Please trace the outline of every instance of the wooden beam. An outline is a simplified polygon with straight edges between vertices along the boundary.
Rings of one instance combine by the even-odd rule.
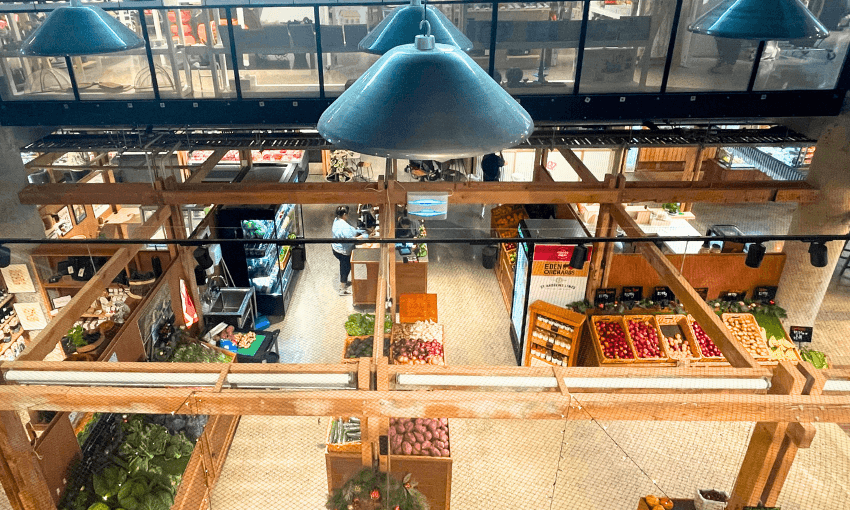
[[[754,368],[759,365],[752,356],[741,344],[734,340],[731,333],[722,321],[697,293],[690,284],[655,244],[649,242],[635,244],[640,252],[661,277],[677,298],[700,325],[709,337],[715,342],[732,366],[743,368]],[[626,232],[630,236],[643,236],[642,231],[635,221],[625,210],[621,205],[615,205],[610,207],[614,219]]]
[[[594,243],[591,255],[590,266],[588,274],[585,299],[589,302],[593,302],[595,291],[602,286],[603,276],[603,267],[606,255],[606,248],[610,243]],[[608,210],[609,204],[600,204],[595,235],[595,237],[606,237],[610,234],[610,230],[612,223],[610,214]]]
[[[60,309],[58,313],[37,336],[21,354],[18,359],[22,361],[30,361],[41,360],[51,352],[62,337],[101,294],[103,291],[134,258],[143,245],[127,245],[116,250],[114,254],[100,270],[77,292],[69,303]],[[171,216],[168,208],[160,208],[141,227],[140,232],[155,231]]]
[[[24,165],[27,170],[45,168],[45,165],[50,165],[63,156],[67,152],[50,152],[41,154],[29,162]]]
[[[375,184],[358,182],[340,183],[321,182],[317,183],[181,183],[160,191],[144,183],[63,183],[25,186],[18,194],[21,203],[40,205],[79,203],[121,204],[129,201],[144,205],[212,203],[225,205],[295,203],[305,204],[380,203],[388,199],[392,203],[405,203],[408,191],[442,191],[450,194],[449,201],[454,204],[487,204],[510,203],[543,204],[578,203],[681,202],[752,203],[782,201],[810,203],[817,199],[818,191],[806,182],[798,181],[682,182],[677,181],[651,182],[629,181],[614,190],[603,183],[583,182],[532,183],[522,182],[429,182],[400,184],[390,180],[387,191],[378,189]]]
[[[566,160],[567,162],[579,176],[582,181],[592,183],[600,181],[595,176],[576,154],[568,147],[558,147],[557,149]]]
[[[768,482],[776,477],[779,471],[783,471],[782,482],[790,467],[796,449],[795,447],[789,462],[783,464],[782,459],[789,452],[790,440],[785,436],[788,429],[788,422],[780,421],[760,421],[755,427],[731,495],[726,508],[733,510],[740,510],[745,506],[756,506],[762,499],[762,494],[766,491],[771,492]],[[807,378],[790,362],[780,362],[774,372],[771,387],[767,392],[772,395],[800,395],[804,388]]]
[[[20,418],[16,412],[2,411],[0,415],[0,455],[3,459],[3,469],[0,469],[0,481],[13,508],[23,510],[56,510],[55,505],[51,495],[51,491],[39,465],[35,452],[30,442]]]
[[[174,412],[180,414],[306,416],[428,417],[506,419],[564,419],[568,406],[580,406],[596,419],[616,421],[642,421],[815,422],[850,423],[850,410],[845,396],[771,395],[707,393],[695,394],[633,394],[587,393],[564,398],[559,392],[441,391],[366,391],[352,390],[291,392],[226,389],[218,393],[184,388],[33,386],[1,385],[0,390],[0,410],[40,410],[162,414]],[[582,413],[572,413],[568,419],[587,419]]]
[[[203,181],[220,161],[226,154],[229,151],[225,149],[221,149],[213,152],[198,168],[187,181],[190,183],[199,183]]]

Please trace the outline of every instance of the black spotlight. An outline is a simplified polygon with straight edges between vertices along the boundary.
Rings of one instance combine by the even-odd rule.
[[[572,256],[570,260],[570,267],[577,269],[582,269],[587,259],[587,247],[583,244],[579,244],[574,247]]]
[[[196,266],[194,269],[196,284],[199,286],[205,285],[207,281],[206,273],[205,269],[200,266]]]
[[[211,257],[207,248],[203,246],[194,249],[193,256],[200,266],[201,268],[205,270],[213,266],[213,261]]]
[[[809,248],[810,260],[811,265],[819,268],[826,267],[828,260],[828,253],[827,246],[822,242],[816,241],[811,243]]]
[[[754,243],[749,246],[745,262],[745,266],[752,268],[759,268],[763,260],[766,250],[762,243]]]
[[[11,261],[11,253],[10,248],[4,245],[0,245],[0,268],[4,268],[9,266]]]

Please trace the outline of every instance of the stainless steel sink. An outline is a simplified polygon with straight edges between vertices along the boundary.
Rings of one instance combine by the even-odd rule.
[[[253,293],[253,288],[222,288],[210,306],[205,315],[244,316],[248,308],[250,300]]]

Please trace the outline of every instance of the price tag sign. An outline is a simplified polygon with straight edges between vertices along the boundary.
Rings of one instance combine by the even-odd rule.
[[[671,290],[665,286],[655,287],[653,294],[653,301],[657,302],[664,301],[674,301],[675,297]]]
[[[704,300],[707,300],[708,292],[709,289],[707,287],[705,288],[696,288],[694,289],[699,296]]]
[[[727,291],[722,293],[722,300],[730,302],[736,301],[740,301],[744,299],[746,295],[746,291]]]
[[[640,301],[643,299],[642,294],[642,287],[636,286],[638,287],[622,287],[621,301]]]
[[[602,288],[596,290],[595,295],[594,304],[597,306],[615,302],[616,300],[616,289],[610,288]]]
[[[763,287],[756,287],[754,291],[753,298],[754,300],[764,304],[771,304],[775,303],[775,299],[777,291],[777,286],[765,286]]]
[[[790,339],[794,342],[808,343],[812,343],[813,327],[791,326],[789,332]]]

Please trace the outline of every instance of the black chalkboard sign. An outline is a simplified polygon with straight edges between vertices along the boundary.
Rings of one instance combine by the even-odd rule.
[[[699,296],[704,300],[707,300],[708,292],[709,289],[707,287],[705,288],[696,288],[694,289]]]
[[[597,306],[612,303],[616,301],[616,289],[612,288],[599,288],[595,292],[594,304]]]
[[[643,299],[642,292],[642,287],[639,286],[635,287],[622,287],[621,301],[640,301]]]
[[[777,291],[777,286],[765,286],[763,287],[756,287],[753,294],[753,299],[758,302],[765,304],[774,304]]]
[[[724,301],[730,301],[728,302],[739,301],[745,299],[746,295],[746,291],[726,291],[722,293],[721,298]]]
[[[669,287],[664,286],[655,287],[653,294],[653,301],[657,302],[666,301],[674,301],[675,297]]]
[[[811,327],[795,326],[791,326],[789,330],[789,334],[790,338],[793,342],[797,342],[808,343],[812,342],[813,328]]]

